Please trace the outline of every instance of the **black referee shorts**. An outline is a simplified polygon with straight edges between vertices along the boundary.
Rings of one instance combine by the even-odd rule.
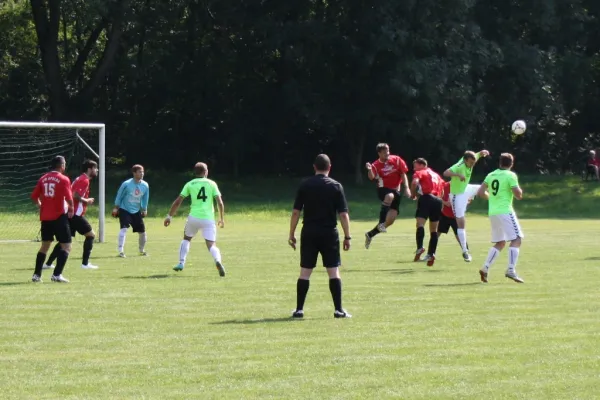
[[[125,210],[120,207],[119,212],[120,229],[132,227],[133,232],[145,233],[145,225],[140,211],[134,214],[132,214]]]
[[[46,242],[54,240],[54,237],[60,243],[68,244],[72,242],[71,235],[69,219],[68,220],[67,214],[62,214],[58,219],[50,221],[41,221],[41,239]]]
[[[442,214],[440,218],[437,231],[440,233],[444,233],[447,234],[448,232],[451,227],[453,231],[456,236],[458,228],[456,219],[448,217]]]
[[[92,227],[84,216],[80,216],[74,215],[70,220],[70,226],[71,234],[74,238],[77,232],[78,233],[83,236],[91,231],[92,231]]]
[[[394,193],[394,198],[390,206],[390,209],[392,209],[398,212],[402,197],[399,191],[383,187],[377,189],[377,193],[379,200],[383,202],[386,195],[390,193]]]
[[[442,200],[438,197],[434,196],[430,194],[426,194],[419,197],[417,204],[417,208],[415,218],[419,218],[428,219],[432,222],[436,222],[440,220],[441,212],[443,205]]]
[[[303,229],[301,234],[300,251],[300,266],[303,268],[314,269],[317,263],[318,255],[321,254],[323,265],[326,268],[335,268],[341,266],[340,246],[339,235],[337,229],[325,229],[321,230],[315,229]]]

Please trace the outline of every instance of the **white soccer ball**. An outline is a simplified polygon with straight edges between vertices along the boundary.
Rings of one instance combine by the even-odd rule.
[[[517,120],[513,122],[511,129],[514,134],[519,135],[523,134],[526,130],[526,123],[522,120]]]

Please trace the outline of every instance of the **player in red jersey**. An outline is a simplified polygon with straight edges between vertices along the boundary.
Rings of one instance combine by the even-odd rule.
[[[369,179],[377,181],[378,193],[378,197],[382,202],[378,224],[370,231],[365,234],[365,248],[369,248],[372,238],[378,234],[386,232],[386,228],[393,224],[398,214],[401,197],[400,190],[401,183],[404,183],[405,195],[410,198],[411,195],[406,174],[408,170],[406,163],[402,158],[396,155],[390,155],[389,145],[385,143],[379,143],[376,148],[379,158],[372,163],[366,163],[366,167]]]
[[[426,252],[423,246],[425,234],[424,225],[429,218],[430,238],[426,260],[428,266],[432,266],[435,260],[435,253],[438,241],[437,230],[442,208],[443,180],[440,175],[428,167],[427,161],[423,158],[417,158],[413,163],[414,172],[411,187],[414,199],[419,195],[415,217],[416,219],[416,238],[417,248],[414,258],[415,262],[421,260],[421,255]]]
[[[443,189],[443,195],[442,199],[443,203],[442,212],[438,226],[437,233],[439,237],[442,233],[447,234],[452,227],[456,240],[460,246],[460,241],[458,235],[458,227],[456,219],[452,209],[452,206],[449,199],[450,191],[450,182],[444,182]],[[467,204],[470,204],[471,200],[470,198]],[[467,248],[468,250],[468,243]]]
[[[93,245],[95,234],[91,226],[85,217],[88,206],[94,204],[94,198],[90,197],[90,180],[94,178],[98,175],[98,166],[96,162],[89,160],[85,160],[82,165],[82,174],[74,180],[71,187],[74,200],[74,213],[73,217],[69,219],[72,238],[77,233],[85,237],[83,245],[82,269],[97,269],[98,267],[89,263],[89,260]],[[57,244],[42,269],[52,269],[52,264],[57,257],[60,250],[60,243]]]
[[[71,236],[69,220],[73,215],[74,209],[70,180],[64,173],[66,166],[65,158],[61,156],[55,156],[51,162],[52,171],[45,174],[39,179],[31,195],[32,202],[40,208],[41,232],[42,244],[37,254],[34,274],[32,278],[32,282],[41,282],[42,267],[51,244],[55,237],[60,244],[60,250],[57,256],[57,265],[51,278],[55,282],[70,282],[62,275],[71,247]]]

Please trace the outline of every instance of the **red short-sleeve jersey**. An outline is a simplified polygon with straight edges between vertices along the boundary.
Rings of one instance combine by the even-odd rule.
[[[32,200],[39,199],[41,203],[40,216],[40,221],[50,221],[58,219],[61,215],[67,213],[67,207],[66,200],[72,200],[71,184],[69,178],[61,173],[56,171],[52,171],[42,176],[38,181],[31,195]]]
[[[402,182],[403,174],[408,173],[408,168],[405,162],[401,157],[394,155],[390,155],[387,161],[382,162],[378,159],[372,163],[378,186],[379,187],[384,187],[390,189],[396,190]]]
[[[89,197],[90,191],[90,182],[89,178],[87,174],[83,173],[73,181],[72,190],[73,194],[78,193],[80,197],[85,198]],[[86,212],[87,208],[87,204],[80,201],[74,198],[74,215],[80,216],[84,216]]]
[[[444,181],[436,172],[429,168],[417,171],[413,175],[413,180],[418,180],[421,188],[421,194],[425,195],[430,194],[438,197],[442,195]]]
[[[449,201],[450,189],[450,182],[444,182],[443,187],[443,194],[442,199],[445,203]],[[444,205],[442,209],[442,214],[447,217],[451,218],[455,218],[455,216],[453,212],[452,207],[445,205]]]

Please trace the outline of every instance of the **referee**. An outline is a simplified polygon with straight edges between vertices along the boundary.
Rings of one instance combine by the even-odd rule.
[[[298,189],[291,216],[289,238],[288,243],[295,251],[296,247],[295,231],[300,218],[300,214],[303,209],[303,225],[301,233],[300,252],[300,275],[297,281],[297,305],[292,318],[304,318],[304,304],[309,287],[311,274],[316,265],[319,252],[329,277],[329,286],[335,309],[334,318],[348,318],[352,316],[342,308],[342,286],[339,268],[341,264],[339,235],[337,228],[337,214],[339,214],[340,220],[344,233],[343,247],[345,251],[350,249],[350,236],[348,207],[343,188],[340,183],[328,177],[331,167],[330,158],[325,154],[321,154],[316,157],[314,164],[315,175],[303,181]]]

